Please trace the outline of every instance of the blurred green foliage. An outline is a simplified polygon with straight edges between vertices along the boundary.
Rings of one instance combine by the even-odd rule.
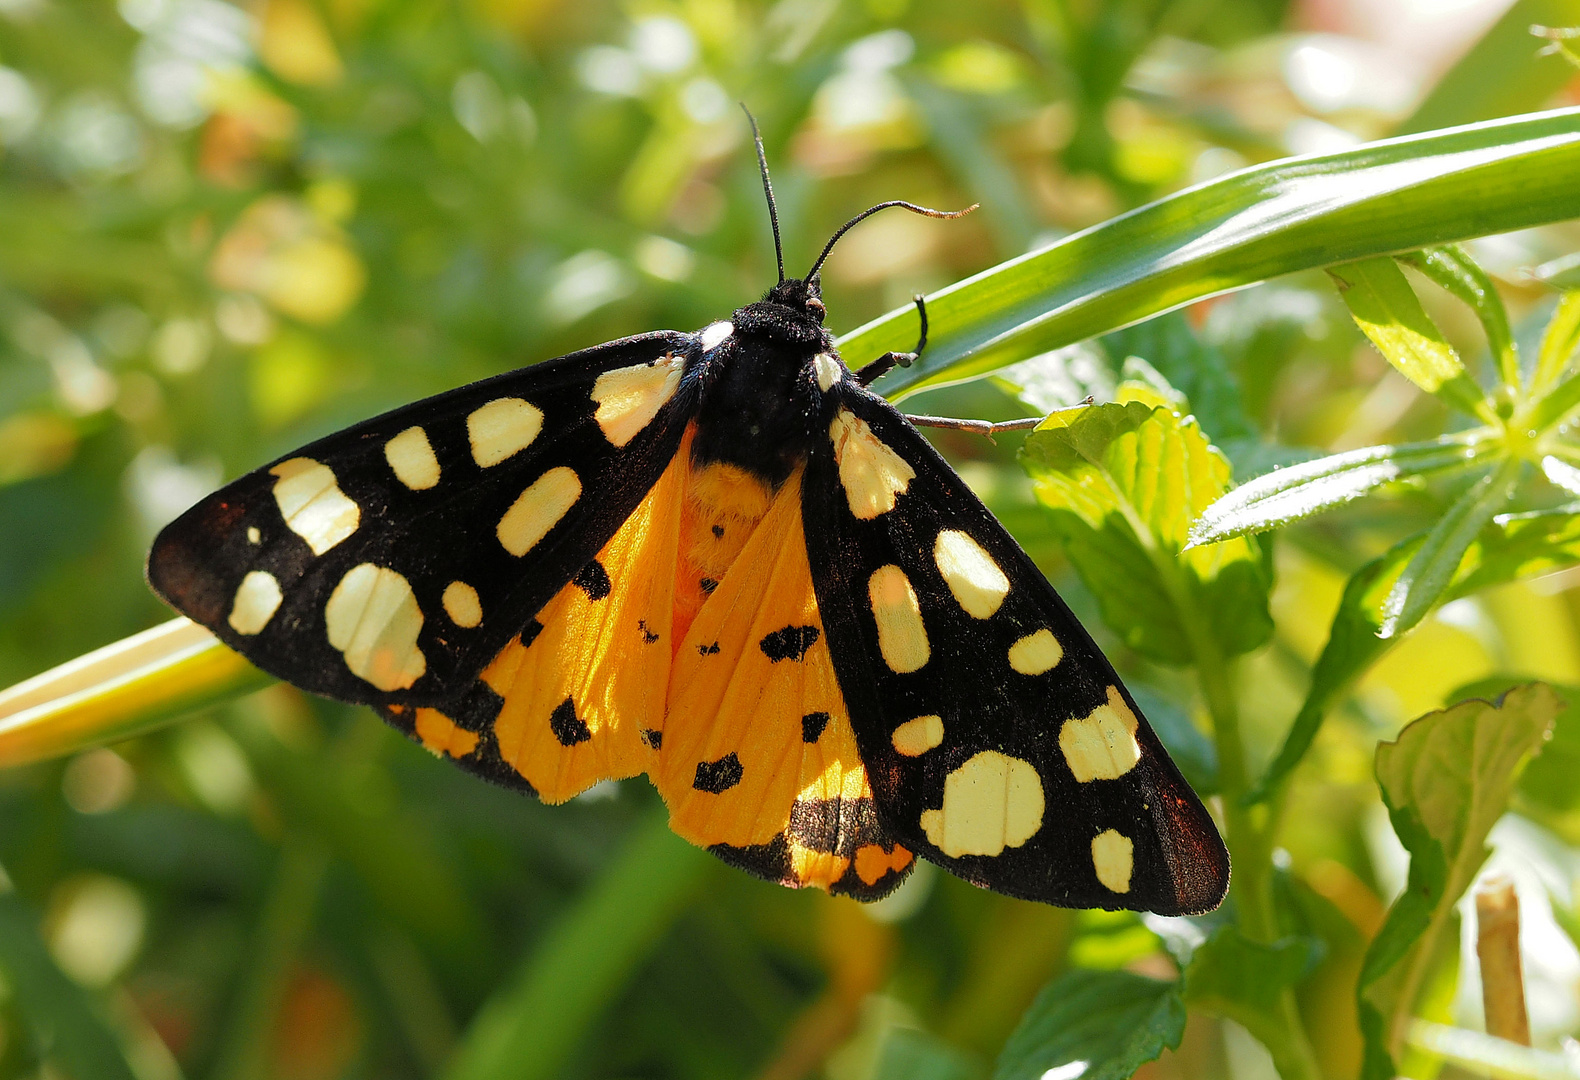
[[[1516,501],[1491,507],[1457,538],[1439,536],[1472,477],[1408,469],[1335,500],[1279,533],[1178,553],[1192,517],[1229,484],[1323,453],[1403,447],[1465,430],[1460,404],[1499,424],[1506,398],[1564,387],[1580,309],[1527,271],[1563,263],[1580,244],[1572,223],[1369,269],[1385,304],[1362,310],[1319,274],[1296,275],[994,372],[995,379],[928,392],[913,411],[1002,419],[1097,396],[1131,428],[1084,440],[1074,426],[1028,440],[1029,483],[1011,451],[957,432],[937,440],[1099,636],[1194,779],[1216,787],[1237,862],[1231,907],[1199,921],[1056,910],[995,897],[923,866],[900,895],[872,909],[767,886],[673,839],[645,782],[610,785],[553,810],[469,780],[354,711],[277,687],[120,746],[0,774],[0,1077],[796,1077],[1043,1076],[1266,1076],[1274,1061],[1287,1077],[1353,1076],[1362,1058],[1356,991],[1374,934],[1418,984],[1394,1014],[1476,1025],[1478,1001],[1451,934],[1403,936],[1403,856],[1386,821],[1411,812],[1392,786],[1385,811],[1370,765],[1376,742],[1478,678],[1491,694],[1531,677],[1580,686],[1580,594],[1559,570],[1580,560],[1563,468],[1501,472]],[[601,340],[656,327],[695,328],[757,295],[772,279],[772,245],[736,99],[762,120],[793,273],[850,214],[888,197],[984,210],[958,223],[880,216],[846,238],[825,271],[832,326],[845,330],[977,271],[1191,184],[1248,164],[1554,104],[1571,74],[1521,28],[1580,24],[1574,0],[1478,5],[1286,3],[1281,0],[823,0],[634,2],[358,0],[3,0],[0,4],[0,686],[167,618],[140,582],[143,553],[156,528],[223,479],[382,408]],[[1518,875],[1536,948],[1527,960],[1535,1031],[1548,1046],[1579,1030],[1575,800],[1547,754],[1513,788],[1513,813],[1491,831],[1494,863]],[[1082,477],[1147,460],[1208,479],[1194,504],[1147,517],[1154,536],[1110,532],[1125,484],[1091,498]],[[1389,599],[1428,544],[1440,565],[1408,609],[1416,629],[1382,640]],[[1453,370],[1458,398],[1419,386],[1422,347]],[[1426,1080],[1440,1062],[1395,1040],[1385,1050]],[[1551,752],[1573,758],[1576,724],[1560,713]],[[1448,711],[1409,729],[1422,742],[1469,713]],[[1455,918],[1441,885],[1428,921]],[[1141,587],[1163,595],[1132,625]]]

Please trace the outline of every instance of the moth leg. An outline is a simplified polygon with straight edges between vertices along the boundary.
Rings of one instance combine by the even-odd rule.
[[[974,419],[967,419],[921,415],[905,414],[907,420],[917,427],[929,427],[964,431],[984,436],[993,441],[995,435],[1006,432],[1032,430],[1044,423],[1046,417],[1028,417],[996,422]],[[1094,405],[1094,398],[1090,395],[1077,405],[1054,410],[1049,416],[1064,412],[1072,412]]]
[[[920,337],[915,349],[907,353],[887,352],[859,370],[854,375],[856,382],[863,386],[867,386],[896,366],[909,367],[918,357],[925,347],[928,334],[928,324],[923,295],[917,294],[912,297],[918,311],[920,320]]]

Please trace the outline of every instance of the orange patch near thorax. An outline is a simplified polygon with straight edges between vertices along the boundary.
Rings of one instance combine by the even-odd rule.
[[[681,519],[672,644],[677,651],[702,605],[733,565],[768,510],[773,494],[769,486],[747,470],[725,463],[711,463],[695,470],[690,475]]]

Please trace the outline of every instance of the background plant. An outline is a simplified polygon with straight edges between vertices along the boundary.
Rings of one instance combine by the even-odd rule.
[[[1561,113],[1370,152],[1352,143],[1560,105],[1574,69],[1527,28],[1580,25],[1573,2],[1356,7],[1240,0],[755,5],[715,0],[633,6],[275,0],[246,10],[213,0],[10,3],[0,15],[0,685],[165,619],[140,582],[141,557],[156,526],[215,483],[357,417],[494,371],[651,326],[696,327],[763,289],[773,258],[736,98],[763,119],[793,266],[851,212],[885,197],[985,207],[957,225],[878,217],[848,238],[826,273],[831,306],[853,363],[910,339],[909,293],[934,290],[935,347],[887,385],[916,411],[1002,418],[1098,398],[1013,446],[950,433],[938,441],[1100,636],[1194,783],[1217,798],[1237,860],[1232,904],[1209,920],[1160,920],[1023,905],[929,874],[876,910],[782,891],[729,872],[669,836],[651,791],[639,780],[550,811],[447,771],[361,713],[274,688],[127,743],[0,773],[0,1076],[630,1076],[1126,1076],[1138,1067],[1172,1075],[1382,1075],[1440,1070],[1411,1017],[1476,1026],[1452,908],[1488,844],[1521,877],[1536,1035],[1549,1051],[1576,1029],[1574,721],[1558,707],[1580,678],[1580,633],[1565,567],[1576,562],[1572,501],[1573,225],[1527,228],[1574,217],[1575,117]],[[1433,714],[1399,734],[1419,713],[1538,677],[1555,684]],[[1278,281],[1115,332],[1114,327],[1275,274]],[[1326,160],[1228,177],[1234,169],[1314,150]],[[1144,203],[1138,215],[1047,245]]]

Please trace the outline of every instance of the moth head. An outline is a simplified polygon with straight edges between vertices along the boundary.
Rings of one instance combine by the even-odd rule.
[[[765,301],[783,306],[799,314],[805,314],[821,326],[826,316],[826,308],[821,297],[821,284],[819,275],[814,274],[808,279],[785,279],[770,289],[764,297]]]

